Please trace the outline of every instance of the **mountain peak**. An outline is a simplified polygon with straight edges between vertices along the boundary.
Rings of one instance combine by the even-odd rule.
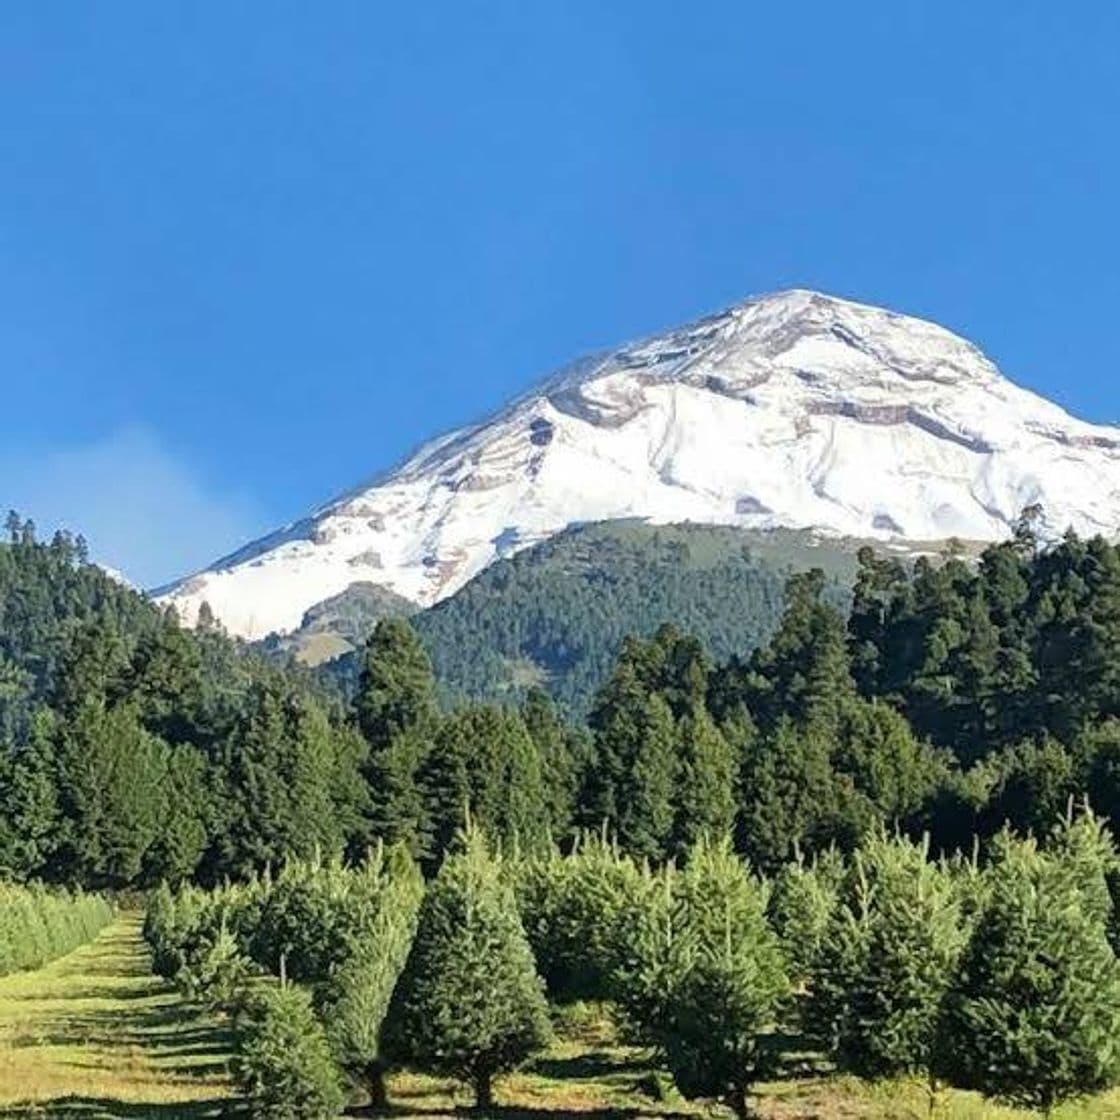
[[[914,544],[952,537],[984,541],[1002,537],[1027,505],[1042,504],[1051,530],[1114,533],[1120,524],[1120,431],[1080,423],[1056,406],[1012,384],[970,343],[934,323],[808,290],[792,289],[755,297],[692,323],[576,361],[552,375],[485,422],[435,439],[399,467],[172,588],[165,594],[191,622],[204,600],[233,632],[254,638],[299,626],[304,611],[360,582],[373,584],[424,607],[450,594],[494,560],[551,536],[574,523],[636,517],[659,523],[690,521],[761,528],[781,527]]]

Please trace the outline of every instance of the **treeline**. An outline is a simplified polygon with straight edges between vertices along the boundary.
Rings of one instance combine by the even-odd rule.
[[[0,875],[97,888],[126,888],[194,877],[213,880],[321,848],[336,851],[360,832],[363,785],[359,765],[365,746],[338,710],[295,670],[282,670],[246,652],[206,616],[194,632],[88,562],[83,544],[60,532],[49,544],[36,543],[33,525],[9,517],[10,541],[0,547]]]
[[[1025,520],[1012,540],[988,548],[975,564],[950,556],[906,564],[863,552],[849,614],[835,605],[826,576],[815,570],[788,579],[781,618],[769,641],[752,653],[716,664],[701,641],[669,623],[648,639],[627,639],[584,724],[567,723],[544,691],[532,688],[516,706],[469,702],[446,707],[420,637],[403,619],[380,621],[361,656],[358,683],[350,701],[319,692],[311,675],[270,664],[231,642],[208,617],[193,632],[84,562],[81,545],[62,536],[43,546],[14,518],[11,543],[0,550],[0,867],[11,876],[102,888],[238,878],[316,851],[357,859],[375,843],[402,844],[431,873],[469,811],[497,842],[532,851],[605,827],[625,852],[659,863],[685,853],[700,835],[733,835],[736,849],[760,869],[773,870],[797,852],[850,851],[878,824],[929,837],[936,852],[963,850],[1004,827],[1041,834],[1082,794],[1113,825],[1120,810],[1120,550],[1099,538],[1040,547]]]
[[[19,971],[36,969],[90,941],[113,917],[113,907],[105,898],[77,891],[49,890],[40,886],[24,886],[0,882],[0,977]]]
[[[805,1060],[806,1039],[819,1060],[862,1079],[919,1078],[929,1087],[931,1111],[950,1085],[1042,1111],[1120,1082],[1120,965],[1114,952],[1120,930],[1112,892],[1118,869],[1115,846],[1099,822],[1085,811],[1054,830],[1044,845],[1003,832],[986,847],[984,863],[962,858],[930,860],[928,844],[878,831],[850,858],[833,851],[813,863],[789,862],[769,881],[753,875],[727,840],[696,840],[680,868],[631,859],[607,842],[584,838],[569,851],[497,854],[476,829],[463,836],[427,887],[403,848],[348,871],[336,863],[306,863],[210,893],[187,887],[154,895],[145,927],[157,967],[190,997],[234,1016],[237,1078],[255,1116],[331,1117],[348,1101],[390,1104],[386,1074],[401,1067],[456,1078],[471,1088],[480,1107],[492,1105],[494,1080],[538,1054],[551,1040],[549,1004],[602,1000],[630,1040],[650,1048],[686,1098],[719,1100],[746,1117],[756,1083]]]

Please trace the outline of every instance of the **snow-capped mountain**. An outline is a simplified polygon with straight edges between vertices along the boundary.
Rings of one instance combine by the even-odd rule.
[[[427,443],[401,466],[158,594],[191,623],[204,601],[233,633],[253,638],[297,628],[306,609],[358,582],[371,583],[425,606],[451,594],[491,562],[580,522],[639,517],[660,523],[689,521],[746,526],[811,528],[827,534],[910,541],[999,539],[1027,505],[1041,504],[1048,529],[1114,535],[1120,528],[1120,429],[1089,425],[1007,380],[977,348],[933,323],[807,291],[794,290],[752,299],[700,321],[569,365],[490,419]]]

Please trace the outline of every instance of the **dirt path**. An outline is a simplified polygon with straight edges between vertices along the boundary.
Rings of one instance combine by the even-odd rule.
[[[108,926],[94,942],[38,971],[0,979],[0,1117],[162,1118],[196,1118],[222,1115],[230,1090],[226,1075],[228,1037],[221,1027],[186,1008],[172,989],[152,975],[138,914],[125,914]]]

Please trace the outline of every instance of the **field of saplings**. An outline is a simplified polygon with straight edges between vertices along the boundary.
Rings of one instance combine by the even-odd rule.
[[[400,849],[381,849],[359,868],[328,861],[293,862],[277,873],[207,892],[193,886],[154,892],[143,925],[155,968],[191,1003],[231,1023],[235,1090],[256,1117],[318,1118],[371,1107],[409,1112],[409,1102],[392,1098],[403,1077],[429,1075],[455,1083],[484,1113],[503,1107],[509,1077],[552,1045],[555,1025],[589,1013],[609,1021],[614,1038],[648,1057],[650,1074],[634,1091],[751,1116],[760,1085],[833,1071],[874,1087],[905,1084],[910,1107],[935,1115],[986,1115],[960,1103],[985,1099],[1049,1116],[1070,1100],[1091,1100],[1120,1081],[1120,964],[1117,960],[1117,858],[1108,834],[1090,813],[1073,814],[1042,844],[1003,833],[968,860],[932,861],[925,845],[883,831],[846,859],[831,853],[785,866],[767,881],[755,875],[727,842],[699,841],[677,865],[650,867],[589,836],[565,854],[525,856],[496,850],[479,830],[465,832],[430,882]]]

